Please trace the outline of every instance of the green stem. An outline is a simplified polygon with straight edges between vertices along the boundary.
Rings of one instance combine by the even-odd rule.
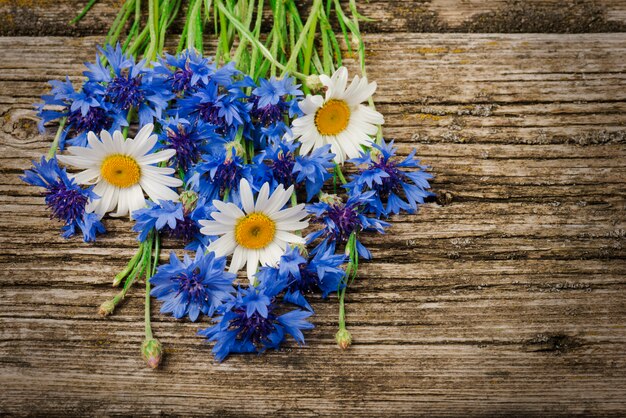
[[[321,4],[321,0],[314,0],[313,4],[311,8],[311,13],[302,29],[300,35],[297,40],[293,50],[291,51],[291,55],[287,63],[283,68],[283,77],[293,69],[298,57],[299,53],[302,46],[307,39],[309,34],[310,28],[317,19],[317,12]],[[304,65],[308,65],[307,64],[305,59]]]
[[[234,55],[234,60],[238,66],[239,65],[243,54],[246,49],[248,43],[246,38],[240,39],[240,40],[240,41],[236,51]],[[246,10],[246,17],[245,26],[249,29],[252,22],[255,6],[255,2],[256,1],[252,0],[251,3],[246,5],[247,9]]]
[[[345,329],[346,329],[346,325],[345,304],[345,295],[347,287],[344,287],[339,293],[339,318],[338,322],[339,328],[340,330]]]
[[[111,40],[113,35],[116,31],[119,25],[123,26],[123,23],[125,23],[124,16],[126,15],[126,11],[129,5],[128,2],[125,1],[113,22],[107,34],[105,42],[111,44],[110,39]]]
[[[67,118],[63,117],[60,121],[58,129],[47,155],[47,159],[55,158],[54,157],[58,148],[59,142],[64,129]]]
[[[150,43],[147,51],[144,56],[148,61],[154,61],[156,58],[158,46],[159,38],[158,39],[159,13],[158,0],[148,0],[149,10],[148,22],[150,37]]]
[[[98,0],[90,0],[87,4],[79,14],[79,15],[70,21],[70,24],[75,24],[79,22],[86,14],[97,1]]]
[[[139,260],[142,256],[144,249],[144,247],[142,243],[135,254],[124,269],[116,275],[113,282],[113,287],[117,287],[125,277],[126,278],[129,273],[134,270]]]
[[[134,4],[135,0],[129,0],[121,7],[124,12],[117,26],[113,32],[111,36],[107,37],[107,43],[111,45],[115,44],[119,38],[120,34],[134,9]],[[113,25],[112,29],[115,27]]]
[[[341,166],[339,164],[335,164],[335,173],[340,180],[344,185],[348,183],[346,179],[343,174]]]
[[[257,15],[253,35],[256,39],[260,36],[261,26],[263,18],[263,14],[264,2],[263,0],[259,0],[257,8]],[[256,63],[258,59],[259,53],[260,53],[258,49],[254,48],[251,53],[250,63],[249,70],[249,74],[254,75],[256,72]]]
[[[151,327],[151,322],[150,307],[151,303],[150,294],[150,287],[151,289],[150,279],[154,273],[156,269],[158,262],[160,250],[160,238],[158,232],[154,231],[154,258],[152,266],[150,268],[150,260],[148,260],[148,266],[146,272],[146,278],[145,285],[146,289],[145,300],[145,313],[144,317],[145,323],[145,333],[146,339],[152,339],[153,335]],[[152,251],[152,248],[149,250]]]
[[[228,31],[228,25],[226,20],[226,16],[223,12],[219,13],[220,27],[220,33],[219,37],[220,49],[224,64],[230,61],[230,49]],[[216,60],[219,60],[220,56],[216,56]]]
[[[276,61],[276,60],[271,54],[269,50],[261,43],[244,27],[242,23],[227,10],[221,1],[217,0],[215,4],[220,10],[229,20],[232,25],[239,31],[242,36],[247,38],[250,43],[257,48],[268,61],[275,64],[281,70],[285,71],[287,67]],[[294,71],[290,73],[301,80],[306,80],[306,75]],[[320,0],[316,0],[318,3]]]
[[[313,50],[318,18],[319,14],[319,8],[322,4],[320,0],[320,2],[314,4],[310,12],[311,14],[309,18],[311,21],[310,27],[308,28],[307,43],[306,47],[304,51],[304,58],[303,73],[307,75],[310,74],[311,57]]]

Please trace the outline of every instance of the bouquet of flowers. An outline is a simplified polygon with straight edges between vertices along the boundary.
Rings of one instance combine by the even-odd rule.
[[[212,324],[197,333],[213,344],[213,355],[220,362],[233,353],[257,353],[279,348],[288,335],[303,345],[305,331],[314,327],[310,295],[337,296],[339,304],[338,345],[347,349],[352,339],[346,327],[345,294],[357,274],[359,261],[373,256],[360,239],[364,233],[385,233],[388,217],[402,212],[413,213],[429,195],[429,174],[412,153],[399,158],[393,143],[382,139],[383,116],[376,110],[372,99],[377,84],[366,79],[363,44],[358,27],[360,17],[351,1],[349,18],[338,1],[314,1],[304,23],[293,1],[269,2],[274,24],[270,34],[262,34],[263,1],[233,2],[190,0],[177,54],[164,53],[167,31],[180,9],[181,1],[150,0],[146,25],[139,0],[127,0],[112,27],[104,47],[99,47],[94,63],[87,63],[81,86],[69,81],[51,81],[52,90],[37,107],[43,133],[48,125],[59,123],[49,153],[24,173],[23,181],[41,188],[52,217],[62,222],[62,236],[68,239],[78,234],[88,243],[106,232],[107,217],[130,217],[139,245],[126,267],[112,281],[121,291],[98,308],[102,316],[111,315],[135,283],[145,278],[145,338],[141,350],[149,366],[158,367],[162,353],[161,343],[152,335],[150,319],[151,296],[160,301],[161,313],[194,322],[205,316]],[[350,77],[341,60],[343,50],[329,20],[336,16],[350,54],[358,53],[362,76]],[[203,56],[203,31],[211,16],[216,23],[217,50],[213,58]],[[163,238],[186,253],[180,259],[174,251],[163,264],[159,258]],[[245,278],[236,276],[245,266]]]

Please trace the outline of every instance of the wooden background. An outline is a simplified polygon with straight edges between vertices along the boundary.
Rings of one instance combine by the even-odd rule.
[[[97,305],[115,293],[109,283],[136,249],[129,221],[106,220],[109,234],[94,245],[59,238],[58,225],[50,221],[38,189],[21,184],[17,176],[47,149],[54,130],[39,136],[32,106],[48,88],[46,81],[68,75],[79,81],[83,62],[94,58],[94,47],[110,24],[119,1],[103,1],[75,28],[65,24],[85,1],[0,0],[0,246],[0,414],[192,414],[230,416],[281,415],[428,415],[626,415],[626,220],[624,215],[626,192],[626,1],[581,1],[427,0],[358,2],[363,13],[378,20],[365,25],[369,75],[380,84],[376,100],[386,117],[385,137],[396,139],[403,154],[414,146],[435,174],[436,201],[425,205],[418,215],[395,217],[389,235],[364,238],[376,260],[364,265],[348,299],[349,325],[356,344],[345,353],[335,347],[336,301],[314,301],[316,329],[307,334],[307,346],[261,356],[235,356],[220,364],[213,362],[209,347],[194,335],[200,326],[154,314],[154,331],[166,348],[162,370],[147,370],[138,352],[143,336],[143,293],[137,287],[115,315],[105,320],[96,315]]]

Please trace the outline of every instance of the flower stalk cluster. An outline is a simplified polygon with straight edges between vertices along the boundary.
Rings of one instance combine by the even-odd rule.
[[[313,328],[311,298],[324,299],[336,293],[339,305],[338,331],[335,336],[339,348],[347,349],[353,341],[346,322],[346,293],[358,274],[359,261],[373,256],[360,239],[369,232],[382,233],[390,226],[384,219],[401,212],[414,213],[429,195],[429,175],[413,154],[399,160],[392,142],[386,143],[382,136],[383,117],[374,107],[375,82],[367,82],[365,63],[365,49],[358,22],[367,19],[358,13],[355,0],[343,4],[337,0],[313,0],[307,17],[301,15],[295,1],[253,0],[190,0],[175,56],[163,51],[172,23],[181,11],[182,0],[128,0],[123,3],[94,62],[87,64],[85,83],[77,88],[68,80],[51,82],[52,90],[38,107],[41,131],[56,121],[58,129],[46,158],[25,173],[24,181],[42,189],[52,217],[63,222],[63,236],[68,238],[80,229],[86,242],[105,232],[106,216],[131,216],[139,244],[136,253],[112,281],[120,291],[98,308],[102,316],[112,315],[135,283],[145,279],[145,337],[140,351],[149,368],[159,367],[164,349],[151,330],[151,296],[159,300],[161,313],[196,322],[202,315],[211,318],[214,324],[198,333],[213,345],[215,360],[222,361],[231,354],[260,352],[281,347],[287,336],[304,345],[304,331]],[[196,255],[180,258],[172,252],[168,263],[158,265],[162,239],[172,240]],[[342,36],[349,55],[357,57],[361,75],[349,80],[340,43]],[[212,58],[203,56],[205,38],[214,35],[218,45]],[[70,176],[56,161],[84,170]],[[78,23],[96,1],[91,0],[71,23]],[[245,267],[248,286],[237,281],[237,273]],[[344,174],[345,165],[353,165],[352,176]]]

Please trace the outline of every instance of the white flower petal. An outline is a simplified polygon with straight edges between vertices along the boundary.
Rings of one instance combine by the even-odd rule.
[[[232,203],[228,203],[221,201],[217,200],[213,200],[213,205],[224,215],[232,218],[237,219],[245,216],[244,212],[238,207]]]
[[[230,232],[211,242],[208,247],[209,251],[215,252],[217,256],[226,256],[232,254],[237,245],[234,236],[234,232]]]
[[[233,226],[227,226],[217,222],[206,221],[202,223],[203,226],[200,231],[202,234],[211,236],[214,235],[220,235],[225,234],[234,230]]]
[[[240,182],[240,187],[239,189],[241,201],[243,208],[246,214],[250,214],[254,212],[254,199],[252,191],[250,186],[247,180],[242,178]]]
[[[259,266],[259,259],[260,255],[258,250],[249,250],[247,256],[247,275],[251,285],[254,281],[254,276]]]
[[[234,250],[232,259],[229,268],[229,272],[235,273],[245,266],[247,260],[246,255],[246,251],[243,247],[238,246]]]
[[[137,162],[143,165],[150,164],[154,164],[159,162],[166,161],[173,157],[176,153],[176,151],[172,149],[163,150],[155,153],[150,154],[137,158]]]
[[[255,205],[255,212],[263,212],[266,207],[267,207],[269,194],[269,183],[265,182],[262,186],[257,197],[257,199]]]
[[[275,237],[288,243],[303,244],[307,243],[306,242],[304,238],[296,235],[290,232],[280,230],[276,230]]]

